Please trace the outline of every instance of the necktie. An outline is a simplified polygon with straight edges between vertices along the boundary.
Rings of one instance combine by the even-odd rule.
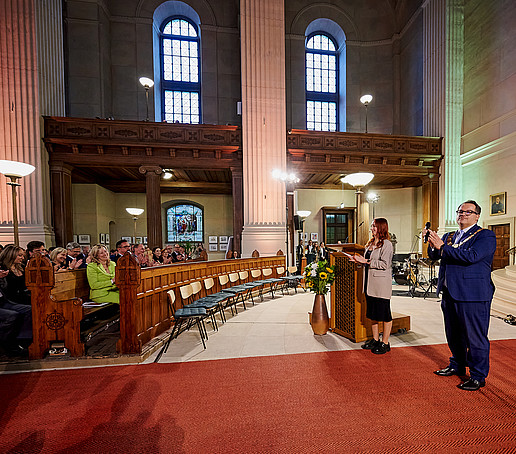
[[[460,230],[457,235],[455,239],[454,244],[458,244],[463,236],[464,235],[464,231]]]

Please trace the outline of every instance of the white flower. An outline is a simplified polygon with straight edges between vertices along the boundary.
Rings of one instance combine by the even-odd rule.
[[[311,276],[314,277],[318,276],[317,275],[317,272],[314,270],[311,271]]]
[[[318,268],[318,264],[316,263],[312,263],[311,266],[312,270],[314,270]]]

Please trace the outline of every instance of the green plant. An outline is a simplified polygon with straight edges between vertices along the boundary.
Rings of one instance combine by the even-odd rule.
[[[305,285],[311,291],[317,294],[326,294],[330,288],[335,279],[335,265],[330,266],[326,260],[315,262],[313,262],[305,267],[304,273]]]

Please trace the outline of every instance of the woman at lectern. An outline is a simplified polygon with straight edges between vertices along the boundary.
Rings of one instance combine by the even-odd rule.
[[[366,299],[366,317],[371,320],[373,338],[361,346],[365,349],[369,349],[376,354],[384,354],[390,351],[389,338],[392,326],[392,318],[390,306],[390,299],[392,295],[392,268],[393,246],[389,238],[387,219],[381,218],[375,218],[371,225],[372,237],[365,246],[366,250],[364,256],[356,254],[349,260],[364,265],[363,289]],[[380,341],[378,322],[383,321],[383,330],[382,341]]]

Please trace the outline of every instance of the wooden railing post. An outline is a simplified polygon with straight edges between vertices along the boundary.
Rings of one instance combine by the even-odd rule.
[[[119,289],[120,299],[120,338],[117,345],[117,351],[121,354],[139,354],[141,351],[141,346],[138,338],[140,319],[140,314],[137,313],[137,291],[141,281],[141,269],[136,260],[131,254],[127,253],[118,260],[115,273],[115,283]]]

